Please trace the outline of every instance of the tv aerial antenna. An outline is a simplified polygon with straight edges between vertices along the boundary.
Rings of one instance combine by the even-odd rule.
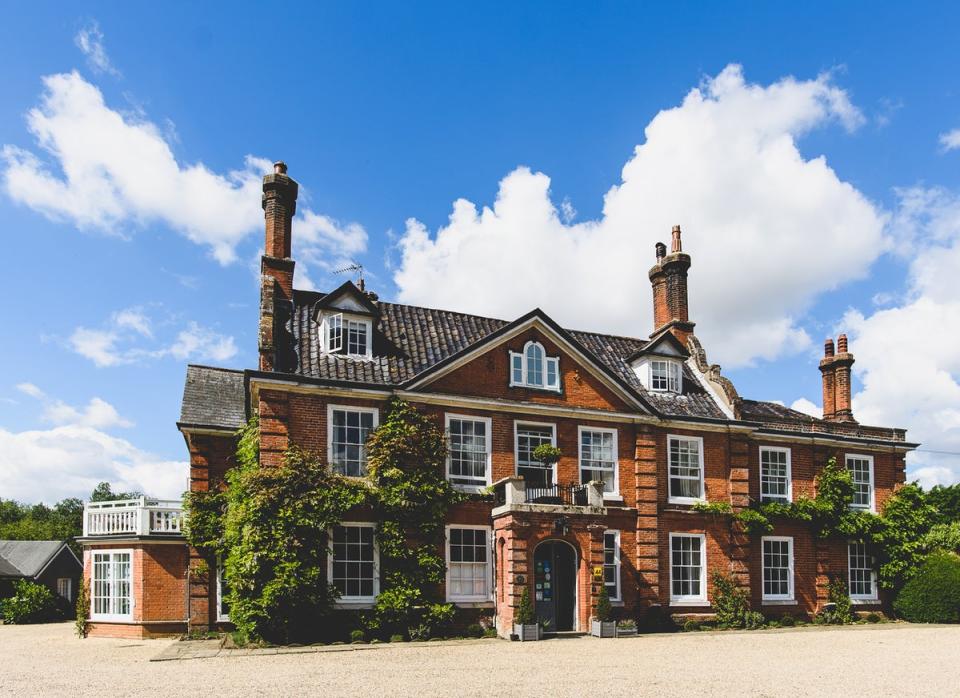
[[[347,266],[336,270],[332,273],[337,274],[348,273],[348,272],[357,274],[357,285],[360,291],[364,291],[365,285],[363,275],[363,266],[356,262],[352,262]]]

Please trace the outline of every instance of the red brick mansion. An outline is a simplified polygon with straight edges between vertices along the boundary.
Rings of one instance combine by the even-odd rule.
[[[744,399],[705,355],[688,314],[687,287],[691,256],[682,250],[680,228],[673,229],[670,249],[659,243],[650,273],[655,323],[649,338],[629,338],[565,329],[539,308],[510,321],[386,302],[351,281],[328,293],[294,290],[291,239],[298,187],[279,162],[262,183],[266,230],[259,303],[259,367],[242,371],[189,365],[178,426],[189,449],[191,490],[220,487],[232,463],[237,429],[254,413],[259,414],[261,466],[277,465],[292,444],[326,456],[332,469],[359,479],[366,475],[365,443],[391,397],[400,396],[444,427],[450,442],[445,474],[458,489],[494,494],[454,505],[446,528],[446,599],[470,616],[494,616],[501,635],[508,635],[522,589],[527,587],[537,613],[559,631],[586,631],[602,584],[620,617],[643,619],[647,613],[710,614],[712,572],[723,571],[749,590],[753,608],[769,615],[813,613],[826,602],[829,578],[841,575],[854,602],[867,610],[884,606],[869,548],[857,542],[820,540],[799,523],[780,524],[767,536],[747,537],[727,519],[695,511],[697,502],[727,503],[736,511],[758,501],[789,501],[803,494],[812,496],[818,471],[833,456],[853,473],[856,507],[877,511],[905,477],[905,453],[914,447],[900,429],[862,426],[851,410],[851,356],[845,335],[828,341],[821,364],[824,412],[821,420],[773,403]],[[85,573],[92,595],[90,621],[93,634],[143,636],[217,627],[230,621],[216,572],[192,574],[196,555],[183,540],[180,503],[145,500],[88,506],[84,517]],[[371,607],[380,585],[374,524],[357,515],[332,530],[327,580],[339,589],[343,608]],[[542,443],[560,447],[560,461],[546,466],[531,454]]]

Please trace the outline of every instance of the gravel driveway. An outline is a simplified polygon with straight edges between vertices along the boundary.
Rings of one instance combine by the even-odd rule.
[[[366,650],[266,656],[232,656],[182,661],[150,662],[170,641],[76,640],[70,623],[35,626],[0,626],[0,695],[93,695],[104,696],[281,695],[552,696],[656,695],[767,696],[862,695],[879,696],[960,695],[960,627],[926,626],[901,624],[743,632],[702,632],[608,640],[584,637],[529,643],[486,641],[464,644],[407,644]]]

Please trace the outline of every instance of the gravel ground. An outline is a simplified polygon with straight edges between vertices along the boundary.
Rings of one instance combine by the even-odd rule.
[[[155,695],[344,695],[489,696],[493,695],[604,696],[618,695],[805,696],[836,695],[907,696],[960,696],[960,627],[895,624],[838,628],[804,628],[746,633],[704,632],[605,640],[586,637],[527,643],[484,641],[473,644],[408,644],[367,650],[267,656],[234,656],[182,661],[151,662],[170,642],[97,639],[76,640],[70,623],[35,626],[0,626],[0,695],[96,695],[100,696]]]

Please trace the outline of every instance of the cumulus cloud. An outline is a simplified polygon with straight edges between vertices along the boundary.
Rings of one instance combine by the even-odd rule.
[[[121,75],[111,62],[104,46],[104,36],[97,22],[92,20],[78,32],[74,40],[76,45],[86,57],[89,65],[95,72],[106,73],[116,76]]]
[[[108,481],[121,490],[140,490],[151,496],[177,499],[187,488],[188,467],[186,462],[165,459],[138,448],[127,440],[115,437],[91,426],[65,425],[49,429],[14,432],[0,428],[0,490],[4,497],[31,502],[43,501],[51,503],[66,497],[86,498],[98,482]]]
[[[824,157],[804,158],[796,141],[811,130],[836,123],[851,131],[865,121],[846,93],[826,74],[810,80],[783,79],[767,86],[747,83],[739,66],[732,65],[687,94],[679,106],[659,112],[645,128],[645,139],[622,169],[622,181],[607,192],[600,218],[572,224],[568,208],[551,201],[549,176],[520,166],[501,180],[494,205],[480,209],[465,199],[455,201],[447,224],[433,233],[411,218],[399,243],[401,262],[394,275],[401,301],[456,309],[511,319],[537,305],[568,327],[644,336],[652,330],[652,298],[646,272],[654,261],[653,244],[668,237],[673,223],[683,225],[685,249],[693,255],[690,288],[691,315],[712,359],[730,367],[778,357],[808,347],[810,340],[798,321],[816,295],[863,275],[885,248],[884,213],[828,166]]]
[[[248,154],[239,168],[220,174],[201,163],[185,164],[177,161],[165,135],[171,131],[149,121],[143,113],[125,114],[108,106],[100,90],[75,72],[46,76],[40,104],[26,113],[27,126],[45,160],[32,151],[6,144],[0,152],[0,183],[12,199],[37,211],[51,219],[122,236],[139,227],[155,223],[165,224],[194,242],[208,248],[216,260],[225,265],[237,259],[236,247],[252,233],[262,233],[261,175],[273,169],[269,160]],[[304,207],[297,225],[306,228],[301,248],[307,254],[340,245],[354,254],[366,250],[366,233],[358,223],[339,224]]]
[[[948,151],[956,149],[960,149],[960,128],[958,128],[941,134],[939,140],[942,147],[945,151]]]
[[[234,338],[192,321],[167,343],[159,345],[155,342],[144,344],[141,340],[154,338],[151,319],[140,309],[125,309],[112,314],[104,326],[99,328],[77,327],[68,339],[68,345],[73,351],[90,360],[98,367],[109,367],[170,356],[179,360],[200,360],[222,362],[232,359],[238,352]]]
[[[789,408],[817,418],[821,418],[823,412],[822,407],[815,404],[811,401],[805,398],[799,398],[792,403]]]
[[[910,456],[911,477],[920,477],[928,484],[960,481],[960,457],[949,454],[960,452],[960,338],[960,196],[943,189],[914,188],[900,191],[900,198],[906,213],[898,216],[901,233],[910,241],[909,292],[899,305],[879,309],[868,315],[853,308],[844,316],[844,325],[848,328],[857,362],[853,367],[864,387],[853,398],[855,416],[863,423],[901,426],[909,429],[908,439],[922,441],[924,450],[942,451],[946,453],[916,453]]]
[[[26,382],[20,383],[16,386],[17,390],[28,396],[39,399],[45,397],[45,393],[37,386],[31,383]]]
[[[37,386],[31,383],[19,383],[16,388],[21,392],[41,402],[45,408],[42,416],[45,421],[60,425],[84,426],[99,429],[107,429],[115,427],[125,428],[133,426],[132,422],[122,417],[112,405],[99,397],[93,397],[86,406],[79,408],[68,404],[62,400],[52,398]]]

